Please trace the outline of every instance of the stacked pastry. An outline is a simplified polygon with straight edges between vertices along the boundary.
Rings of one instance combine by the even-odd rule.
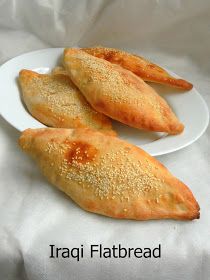
[[[171,134],[178,134],[182,132],[184,127],[164,99],[151,87],[144,81],[150,81],[169,85],[189,90],[193,86],[186,81],[172,77],[165,70],[141,57],[118,50],[99,47],[97,48],[73,49],[65,49],[63,59],[63,67],[56,67],[51,74],[39,74],[29,70],[21,70],[19,77],[23,99],[30,113],[41,122],[53,128],[29,129],[23,132],[19,141],[21,147],[37,161],[41,169],[50,182],[68,195],[85,210],[112,217],[142,220],[166,218],[179,219],[192,219],[199,218],[199,207],[193,195],[187,186],[177,179],[160,163],[141,149],[117,138],[116,134],[112,128],[110,118],[114,119],[135,128],[150,131],[159,131]]]

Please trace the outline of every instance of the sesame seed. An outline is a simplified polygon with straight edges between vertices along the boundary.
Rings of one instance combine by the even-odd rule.
[[[44,110],[49,113],[47,118],[51,120],[51,125],[57,127],[90,127],[94,129],[105,130],[110,130],[112,129],[110,120],[104,115],[94,110],[89,104],[76,86],[75,86],[67,75],[53,75],[41,74],[39,75],[34,75],[33,79],[31,80],[30,87],[25,89],[22,93],[26,92],[26,95],[30,94],[33,98],[34,106],[37,106],[37,110],[42,109],[41,105],[44,104]]]

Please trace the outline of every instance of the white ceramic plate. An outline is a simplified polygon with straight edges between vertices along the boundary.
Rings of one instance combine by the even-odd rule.
[[[154,156],[160,155],[172,152],[188,146],[199,138],[204,132],[208,125],[209,115],[207,105],[195,88],[190,91],[186,92],[181,91],[164,86],[159,85],[149,84],[154,87],[168,102],[178,117],[185,124],[185,129],[182,134],[174,136],[170,136],[162,133],[144,132],[129,127],[118,122],[113,122],[114,127],[118,133],[119,137],[125,139],[129,142],[139,146]],[[14,58],[4,64],[0,68],[0,78],[1,110],[1,114],[9,123],[20,131],[22,131],[27,128],[40,128],[45,126],[32,117],[25,108],[21,100],[20,93],[17,80],[18,74],[21,69],[30,69],[42,73],[47,73],[54,67],[59,64],[62,56],[63,48],[50,48],[27,53]],[[173,75],[178,76],[172,73]]]

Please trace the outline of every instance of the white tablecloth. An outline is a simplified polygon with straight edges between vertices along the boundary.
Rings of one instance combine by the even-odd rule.
[[[209,129],[197,142],[182,150],[157,158],[170,169],[172,173],[185,182],[191,188],[201,207],[201,218],[192,222],[166,221],[151,221],[145,222],[116,220],[84,212],[64,195],[47,183],[34,163],[20,151],[17,145],[18,132],[1,117],[0,125],[0,279],[28,279],[32,280],[75,279],[138,279],[146,280],[157,279],[187,279],[191,280],[210,279],[210,144],[210,133]],[[78,45],[83,46],[101,45],[125,48],[133,50],[179,74],[193,83],[209,105],[210,97],[210,2],[193,0],[179,1],[156,0],[128,1],[62,1],[38,0],[34,1],[20,0],[3,1],[0,4],[0,62],[2,63],[19,54],[41,48]],[[111,259],[89,258],[87,246],[100,243],[107,247],[121,243],[124,247],[153,247],[161,244],[162,254],[160,259]],[[54,244],[59,247],[77,247],[83,244],[87,254],[78,262],[74,259],[49,259],[49,244]],[[5,92],[0,92],[1,101]]]

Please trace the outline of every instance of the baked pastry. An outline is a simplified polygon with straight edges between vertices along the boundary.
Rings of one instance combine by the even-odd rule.
[[[144,81],[148,81],[157,83],[164,84],[186,90],[192,89],[193,85],[187,81],[182,79],[178,79],[172,76],[165,70],[159,66],[151,62],[140,56],[136,55],[120,50],[112,48],[98,47],[93,47],[91,48],[82,48],[82,50],[90,54],[95,56],[109,61],[109,62],[117,64],[132,72],[143,79]]]
[[[78,49],[66,49],[64,52],[64,65],[69,74],[71,79],[80,90],[91,105],[95,110],[123,123],[136,128],[153,131],[166,132],[170,134],[177,134],[182,132],[184,128],[183,124],[181,124],[164,99],[159,96],[152,87],[147,84],[140,78],[135,75],[131,72],[117,65],[111,63],[103,59],[98,58],[88,54]]]
[[[52,69],[51,74],[56,75],[63,75],[68,76],[68,72],[66,71],[64,67],[60,66],[56,66],[56,67]]]
[[[116,134],[112,129],[111,122],[108,117],[95,111],[87,102],[81,93],[71,81],[69,77],[64,72],[61,76],[61,71],[53,74],[54,75],[46,74],[41,74],[28,70],[21,70],[19,74],[19,80],[22,91],[23,100],[32,116],[47,126],[56,127],[72,128],[83,127],[89,127],[103,131],[106,133],[115,135]]]
[[[82,208],[88,211],[116,218],[134,219],[138,220],[159,219],[164,218],[190,220],[199,218],[199,207],[189,188],[176,178],[159,162],[141,149],[115,137],[105,135],[99,132],[89,129],[64,129],[46,128],[44,129],[28,129],[23,132],[19,140],[19,144],[23,150],[34,158],[38,163],[42,171],[51,183],[67,194]]]

